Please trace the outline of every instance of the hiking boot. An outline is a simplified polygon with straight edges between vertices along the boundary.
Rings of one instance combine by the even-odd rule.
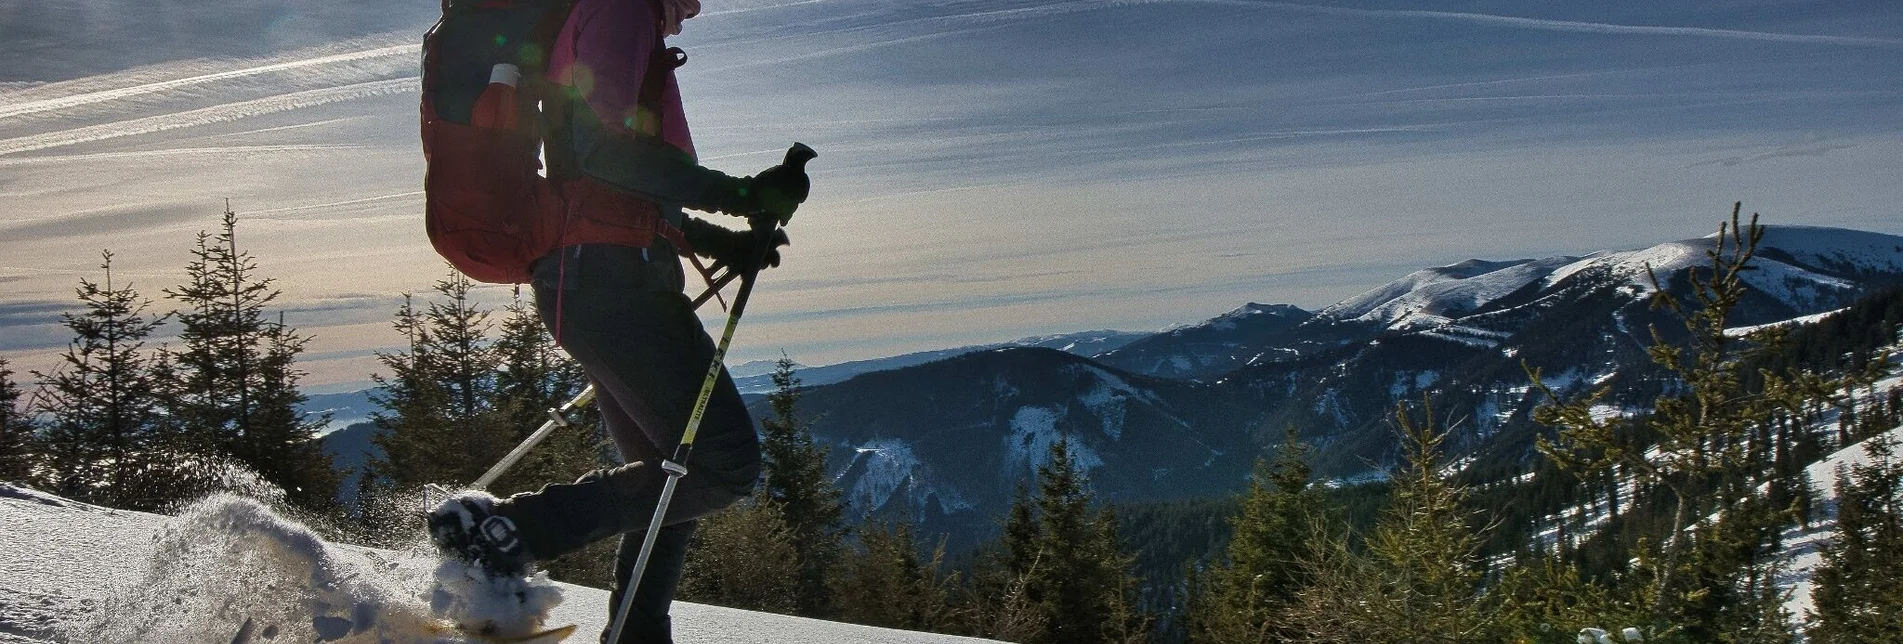
[[[529,573],[529,565],[532,561],[523,545],[514,522],[507,517],[497,513],[498,499],[480,490],[456,493],[428,512],[427,523],[432,541],[444,558],[458,559],[480,568],[493,577],[526,577]]]

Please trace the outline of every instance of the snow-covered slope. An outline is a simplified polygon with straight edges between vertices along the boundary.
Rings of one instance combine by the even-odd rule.
[[[1372,323],[1394,331],[1418,330],[1453,324],[1464,316],[1504,305],[1507,297],[1519,294],[1515,301],[1529,301],[1587,278],[1626,286],[1633,297],[1642,297],[1653,290],[1647,267],[1664,279],[1689,268],[1709,266],[1708,252],[1718,240],[1714,235],[1626,251],[1603,251],[1586,256],[1507,261],[1470,260],[1452,265],[1421,270],[1321,310],[1317,318],[1330,321]],[[1744,276],[1751,286],[1794,310],[1813,310],[1831,305],[1866,285],[1860,283],[1875,277],[1903,277],[1903,237],[1862,231],[1808,226],[1768,226],[1758,249],[1757,269]]]
[[[1390,329],[1408,329],[1434,325],[1478,310],[1551,274],[1554,270],[1577,261],[1573,256],[1542,259],[1497,262],[1474,259],[1452,265],[1421,270],[1396,281],[1333,305],[1320,312],[1320,316],[1335,320],[1374,323]]]
[[[1790,594],[1784,607],[1796,618],[1807,618],[1814,608],[1812,592],[1812,577],[1824,563],[1822,550],[1836,539],[1836,506],[1838,498],[1837,484],[1840,477],[1853,466],[1869,465],[1873,460],[1866,447],[1874,438],[1843,449],[1808,467],[1806,473],[1819,495],[1825,518],[1809,527],[1792,527],[1781,537],[1785,546],[1780,560],[1785,566],[1781,571],[1780,585],[1789,589]],[[1903,442],[1903,426],[1885,433],[1892,442]]]
[[[437,564],[433,558],[317,541],[308,531],[249,500],[218,496],[187,509],[178,518],[100,508],[0,483],[0,643],[33,642],[192,644],[231,642],[248,618],[256,641],[454,643],[456,638],[425,634],[412,622],[430,617],[426,599]],[[873,644],[980,642],[984,640],[874,628],[677,602],[673,613],[678,643],[814,642]],[[592,641],[606,621],[606,591],[552,583],[562,596],[545,617],[548,624],[580,624],[573,641]]]

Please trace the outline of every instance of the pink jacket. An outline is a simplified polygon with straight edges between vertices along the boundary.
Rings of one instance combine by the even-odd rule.
[[[637,121],[637,103],[641,87],[657,42],[660,6],[650,0],[579,0],[559,35],[550,58],[549,77],[563,84],[579,89],[587,103],[605,123],[629,130]],[[677,81],[671,71],[665,81],[661,138],[692,155],[694,151]]]
[[[643,129],[638,107],[640,91],[659,37],[659,4],[650,0],[579,0],[558,36],[550,56],[549,77],[564,86],[575,88],[606,127],[627,131]],[[559,226],[558,248],[582,244],[608,244],[647,248],[659,234],[673,241],[677,251],[687,247],[676,226],[668,225],[657,204],[585,177],[562,184],[566,208]],[[664,85],[661,139],[691,156],[695,155],[676,80],[670,68]]]

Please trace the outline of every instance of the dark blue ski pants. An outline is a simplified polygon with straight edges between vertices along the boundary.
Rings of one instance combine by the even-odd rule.
[[[512,497],[510,512],[526,548],[537,559],[551,558],[605,538],[621,535],[611,612],[618,604],[666,479],[658,464],[674,456],[716,348],[684,293],[684,270],[668,243],[658,239],[648,250],[612,245],[581,245],[560,249],[536,263],[533,286],[539,312],[561,347],[585,369],[597,389],[602,420],[627,466],[593,472],[572,484],[549,485],[537,493]],[[621,642],[670,643],[668,612],[696,520],[726,507],[751,493],[761,470],[760,446],[751,419],[734,384],[723,367],[686,466],[690,473],[680,480],[635,599],[635,608]]]

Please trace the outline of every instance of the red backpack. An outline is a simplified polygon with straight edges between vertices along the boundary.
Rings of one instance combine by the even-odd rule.
[[[443,0],[443,18],[425,35],[422,79],[421,132],[425,160],[426,230],[436,251],[470,279],[491,283],[528,283],[531,264],[558,244],[564,205],[557,185],[537,173],[545,121],[537,108],[557,98],[545,76],[550,48],[574,4],[574,0]],[[501,93],[503,105],[497,105],[497,92],[483,99],[498,64],[514,65],[520,74],[519,90]],[[498,107],[517,113],[513,126],[478,125]]]

